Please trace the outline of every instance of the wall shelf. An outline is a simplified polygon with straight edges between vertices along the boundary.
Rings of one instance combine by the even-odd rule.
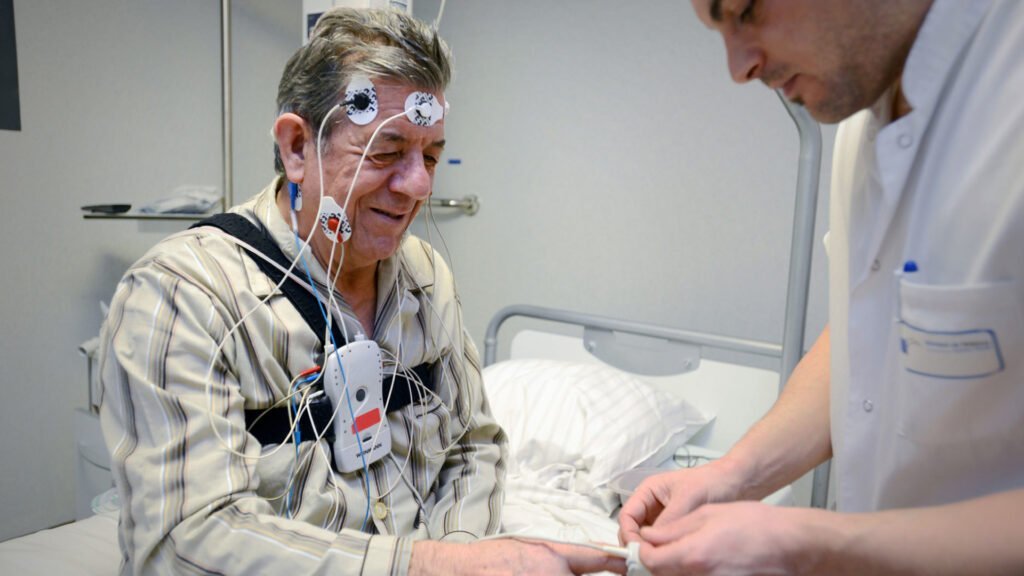
[[[126,212],[117,214],[101,213],[84,213],[82,218],[89,219],[131,220],[176,221],[198,221],[213,215],[215,213],[191,214],[155,214]]]

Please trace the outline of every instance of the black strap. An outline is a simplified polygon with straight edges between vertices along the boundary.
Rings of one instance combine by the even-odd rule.
[[[193,224],[190,228],[205,226],[213,226],[245,242],[250,246],[273,260],[284,269],[291,268],[291,262],[272,239],[264,228],[259,228],[246,218],[238,214],[230,213],[220,213]],[[327,344],[323,339],[326,327],[326,322],[316,298],[293,278],[289,277],[281,286],[281,290],[312,329],[323,345]],[[250,253],[250,257],[258,266],[276,285],[284,275],[282,271],[258,255]],[[332,324],[332,334],[339,347],[346,342],[337,324]]]
[[[266,229],[255,225],[245,217],[232,213],[221,213],[193,224],[190,228],[213,226],[239,239],[276,262],[284,269],[289,269],[291,263],[270,236]],[[272,409],[254,409],[245,411],[247,427],[261,444],[278,443],[291,440],[289,409],[283,407]],[[321,341],[325,332],[326,323],[315,296],[290,276],[281,285],[282,291]],[[394,385],[385,411],[389,413],[407,407],[418,396],[415,392],[415,384],[399,372],[394,379]],[[333,430],[325,430],[333,412],[330,402],[324,395],[310,402],[310,410],[318,432],[333,442]],[[250,257],[276,285],[284,275],[282,271],[246,248]],[[434,390],[433,364],[423,363],[411,369],[429,390]],[[303,438],[310,439],[316,436],[308,417],[302,417],[300,421],[300,433]],[[339,347],[344,345],[346,341],[337,324],[332,324],[332,332]],[[387,399],[392,383],[392,377],[385,375],[383,385],[383,394]]]

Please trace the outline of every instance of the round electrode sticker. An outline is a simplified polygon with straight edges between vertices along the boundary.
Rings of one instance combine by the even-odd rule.
[[[329,196],[324,196],[321,200],[320,214],[319,223],[324,234],[332,243],[345,242],[352,236],[352,230],[346,214],[333,198]]]
[[[407,98],[405,104],[406,115],[410,121],[419,126],[432,126],[444,117],[444,109],[440,104],[437,98],[432,94],[424,92],[411,92]]]
[[[346,107],[346,112],[349,118],[355,125],[367,125],[376,118],[378,111],[378,102],[376,90],[371,80],[364,76],[356,76],[351,80],[346,89],[344,101],[349,103]]]

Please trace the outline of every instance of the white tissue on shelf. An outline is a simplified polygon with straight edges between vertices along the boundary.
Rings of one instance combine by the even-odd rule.
[[[221,194],[217,186],[184,185],[176,188],[168,195],[140,207],[138,212],[150,214],[201,214],[207,212],[221,201]]]

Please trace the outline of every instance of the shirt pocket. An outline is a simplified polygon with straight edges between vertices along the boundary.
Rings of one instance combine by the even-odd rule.
[[[1024,425],[1024,373],[1021,362],[1023,320],[1019,283],[1015,281],[970,285],[940,286],[911,283],[904,276],[899,283],[900,302],[897,332],[897,375],[898,389],[897,427],[899,434],[921,445],[961,444],[1019,434]]]

